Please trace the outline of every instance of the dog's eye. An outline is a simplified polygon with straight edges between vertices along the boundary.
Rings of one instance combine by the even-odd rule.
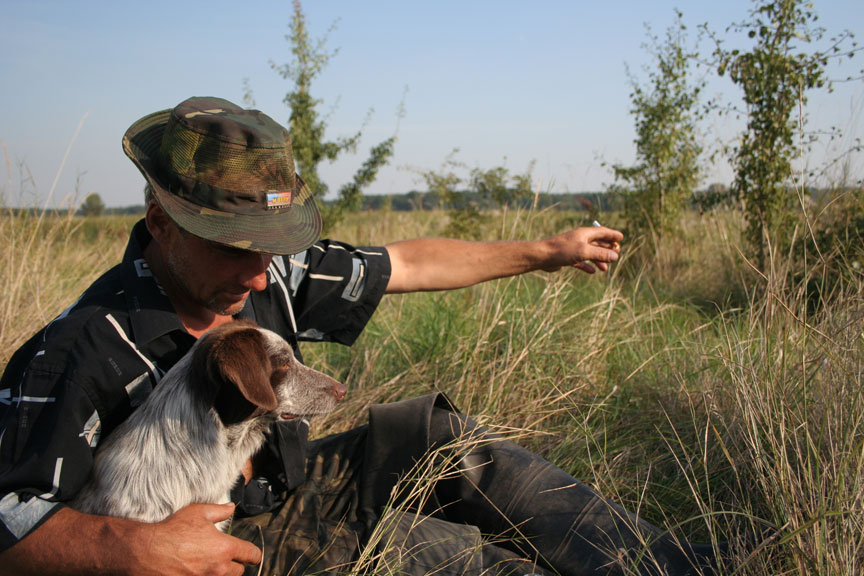
[[[270,382],[271,386],[275,388],[285,377],[289,370],[289,368],[285,366],[279,366],[274,369],[270,376]]]
[[[284,354],[280,354],[276,356],[272,359],[272,365],[277,366],[290,367],[295,361],[292,353],[286,353]]]

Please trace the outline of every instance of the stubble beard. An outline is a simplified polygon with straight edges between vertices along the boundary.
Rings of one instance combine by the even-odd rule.
[[[165,268],[171,278],[172,283],[189,299],[199,306],[217,315],[224,316],[232,316],[240,312],[244,308],[246,301],[245,297],[242,301],[227,304],[219,302],[216,297],[209,300],[201,300],[197,298],[190,284],[187,280],[190,268],[185,258],[178,255],[170,251],[165,261]]]

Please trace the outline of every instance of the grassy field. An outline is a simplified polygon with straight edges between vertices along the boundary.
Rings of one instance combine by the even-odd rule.
[[[450,293],[389,296],[356,346],[306,345],[306,360],[349,384],[349,396],[335,414],[316,422],[316,435],[342,430],[363,422],[366,406],[437,390],[446,392],[463,410],[520,438],[521,442],[641,515],[683,537],[707,542],[730,541],[734,558],[722,574],[859,574],[864,572],[864,319],[864,284],[859,251],[808,248],[820,227],[804,228],[795,249],[775,256],[766,274],[756,273],[741,253],[739,214],[689,215],[682,234],[652,251],[636,239],[624,244],[623,258],[609,274],[591,277],[574,271],[531,274]],[[74,300],[85,286],[120,258],[133,219],[4,216],[0,217],[2,296],[0,315],[0,366],[5,366],[13,350]],[[332,235],[355,244],[376,244],[407,237],[438,234],[447,224],[446,213],[356,213]],[[584,214],[550,212],[489,214],[483,236],[488,239],[537,238],[586,222]],[[831,210],[812,216],[830,222]],[[603,215],[604,224],[616,225],[614,215]],[[752,545],[755,534],[770,536]]]

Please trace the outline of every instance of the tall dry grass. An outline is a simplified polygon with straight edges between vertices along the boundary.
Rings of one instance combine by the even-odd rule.
[[[6,180],[0,186],[0,345],[0,368],[5,368],[13,352],[27,339],[73,302],[82,291],[103,272],[119,261],[133,220],[128,218],[107,218],[89,221],[74,216],[80,196],[80,178],[73,192],[65,197],[60,209],[47,208],[52,205],[57,185],[68,155],[87,115],[78,124],[46,197],[40,201],[33,178],[25,163],[13,168],[6,144],[0,141],[4,153]],[[19,182],[13,181],[15,168],[19,174]]]
[[[14,351],[39,329],[72,303],[97,277],[120,260],[131,226],[131,219],[111,218],[88,220],[75,217],[72,213],[46,210],[24,211],[7,208],[0,213],[0,236],[3,240],[0,249],[0,350],[0,366],[5,367]]]
[[[0,213],[0,236],[3,240],[0,249],[0,365],[5,367],[15,349],[69,305],[101,274],[120,260],[130,227],[124,219],[107,219],[96,221],[86,221],[66,213],[40,210],[33,213],[9,208]]]
[[[578,273],[538,274],[504,280],[453,293],[388,297],[366,334],[350,351],[333,347],[311,349],[312,361],[350,383],[352,399],[319,425],[322,433],[361,423],[365,406],[437,390],[446,392],[462,409],[523,436],[521,442],[679,537],[731,545],[721,574],[858,574],[864,560],[862,370],[864,366],[864,278],[848,251],[822,245],[822,259],[812,259],[815,233],[803,233],[788,254],[772,254],[772,266],[765,274],[753,270],[740,243],[741,218],[733,211],[687,219],[683,236],[669,239],[653,254],[631,245],[611,275],[592,279]],[[557,230],[559,214],[507,214],[491,223],[485,238],[531,238]],[[421,227],[404,230],[402,236],[436,232]],[[830,220],[829,212],[813,213]]]
[[[614,499],[683,538],[731,544],[720,574],[859,574],[864,560],[864,408],[861,389],[864,366],[864,279],[849,253],[824,250],[820,260],[805,256],[807,233],[799,251],[772,255],[773,268],[759,275],[747,262],[739,240],[740,216],[728,212],[687,219],[684,232],[650,255],[637,240],[625,245],[624,257],[608,274],[592,277],[576,272],[529,274],[450,293],[388,296],[365,333],[351,350],[333,345],[305,346],[310,363],[345,380],[351,393],[337,412],[316,422],[317,435],[343,430],[364,422],[366,406],[438,390],[482,422],[490,423]],[[0,254],[3,289],[0,366],[16,346],[71,303],[88,283],[119,259],[133,220],[93,220],[6,212],[0,219],[0,237],[9,239]],[[447,224],[441,212],[354,214],[333,235],[358,244],[374,244],[407,237],[438,234]],[[581,214],[507,212],[489,217],[482,235],[489,239],[537,238],[581,222]],[[393,574],[400,563],[387,528],[410,517],[408,510],[395,506],[376,531],[377,542],[352,569],[356,573]],[[427,465],[406,478],[402,488],[420,502],[443,469]]]

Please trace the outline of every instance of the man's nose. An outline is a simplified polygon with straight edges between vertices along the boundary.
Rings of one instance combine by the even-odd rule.
[[[266,254],[253,253],[248,256],[246,269],[244,269],[243,276],[240,280],[242,285],[252,291],[259,291],[264,290],[267,286],[267,280],[266,271],[272,260],[272,255]]]

